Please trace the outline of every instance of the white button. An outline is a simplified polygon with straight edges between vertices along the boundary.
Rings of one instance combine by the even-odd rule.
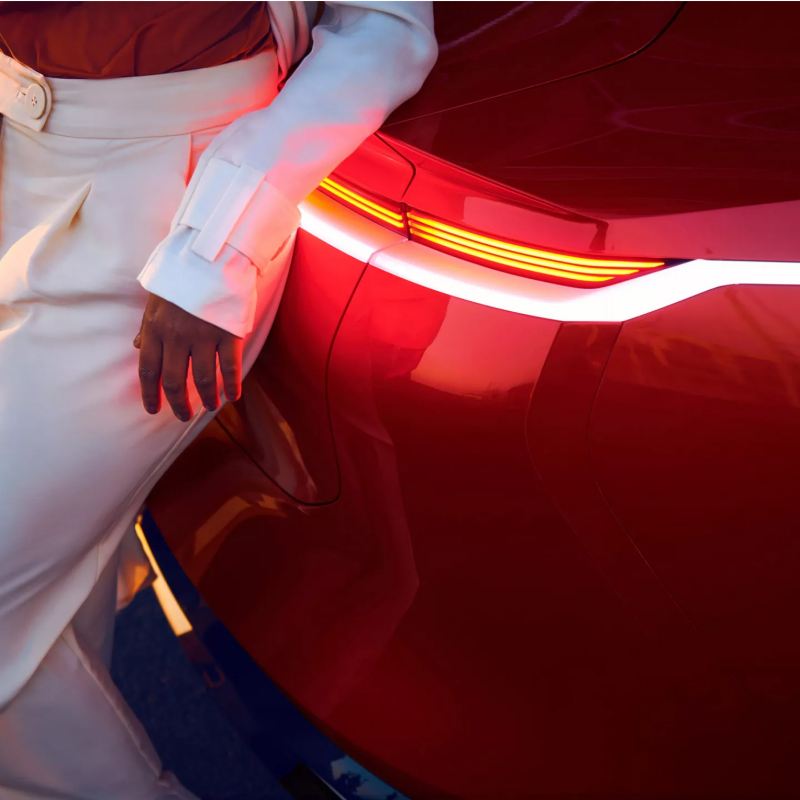
[[[33,119],[38,119],[44,114],[46,105],[46,95],[43,88],[38,83],[33,83],[27,87],[25,98],[25,108],[28,115]]]

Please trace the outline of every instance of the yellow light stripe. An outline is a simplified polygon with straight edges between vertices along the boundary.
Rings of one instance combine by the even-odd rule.
[[[440,231],[445,232],[487,245],[525,255],[561,261],[578,266],[623,267],[629,267],[637,269],[645,269],[663,267],[665,262],[645,260],[639,261],[589,258],[536,249],[496,239],[453,226],[409,211],[408,216],[411,223],[416,222],[427,225]]]
[[[399,221],[403,221],[403,215],[399,212],[393,211],[371,199],[352,190],[343,185],[325,177],[321,183],[322,186],[343,196],[366,204]]]
[[[336,182],[326,178],[321,182],[320,187],[328,191],[344,201],[356,206],[367,213],[372,214],[397,228],[404,228],[404,219],[402,215],[346,188]]]
[[[328,184],[322,183],[319,188],[333,195],[338,199],[352,205],[355,205],[369,213],[374,214],[394,223],[400,224],[403,220],[389,210],[382,207],[365,198],[361,197],[342,191],[339,187]]]
[[[401,213],[390,209],[381,205],[367,197],[358,193],[351,189],[329,178],[324,178],[321,185],[337,190],[343,194],[371,205],[399,221],[403,221],[403,217]]]
[[[323,191],[328,192],[340,200],[352,207],[357,208],[397,229],[404,229],[404,224],[394,219],[387,216],[380,211],[375,209],[360,201],[353,198],[347,197],[340,194],[335,190],[329,187],[321,187]]]
[[[629,275],[639,271],[631,268],[611,267],[579,266],[554,260],[522,255],[517,255],[505,249],[477,243],[465,238],[448,233],[444,233],[425,225],[414,224],[410,225],[410,233],[419,235],[425,233],[452,242],[455,250],[460,246],[469,247],[487,254],[483,257],[490,261],[499,256],[512,259],[522,268],[529,264],[554,268],[584,274],[592,274],[616,276]]]
[[[166,618],[175,635],[179,637],[191,631],[193,626],[182,610],[164,577],[148,543],[139,519],[135,524],[135,532],[142,546],[146,556],[157,576],[152,585],[154,592]]]
[[[416,234],[421,238],[444,247],[452,251],[461,252],[486,260],[490,260],[522,270],[583,282],[590,282],[597,283],[612,280],[614,276],[606,276],[568,272],[563,269],[553,269],[546,267],[530,265],[498,256],[488,259],[484,253],[469,247],[457,246],[446,240],[426,234]],[[631,270],[632,274],[637,270]]]

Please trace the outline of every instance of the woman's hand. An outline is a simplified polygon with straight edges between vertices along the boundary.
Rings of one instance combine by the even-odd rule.
[[[176,417],[187,422],[193,414],[188,396],[187,385],[188,368],[191,360],[193,380],[205,407],[210,410],[217,409],[219,402],[216,367],[218,356],[226,398],[232,401],[238,399],[241,393],[242,339],[185,311],[176,305],[150,293],[140,329],[132,344],[139,349],[139,373],[143,404],[148,413],[155,414],[160,410],[160,384]]]

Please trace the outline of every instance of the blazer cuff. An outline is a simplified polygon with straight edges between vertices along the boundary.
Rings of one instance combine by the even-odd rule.
[[[256,303],[256,270],[251,260],[229,245],[225,244],[213,263],[194,252],[193,247],[199,232],[182,225],[172,231],[154,250],[137,279],[144,289],[175,304],[188,312],[237,336],[243,337],[252,330]]]
[[[264,178],[264,174],[246,164],[236,165],[222,159],[211,158],[206,164],[193,189],[173,219],[171,233],[153,250],[137,280],[146,290],[172,302],[190,313],[238,336],[244,336],[252,330],[256,304],[257,277],[282,249],[300,224],[300,210]]]

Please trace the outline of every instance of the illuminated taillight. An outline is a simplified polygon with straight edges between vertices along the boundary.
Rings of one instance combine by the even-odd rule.
[[[665,262],[658,260],[601,258],[575,255],[531,247],[520,243],[502,240],[441,221],[409,208],[407,215],[410,237],[441,250],[482,263],[487,266],[513,272],[527,274],[534,273],[536,277],[564,282],[591,283],[606,283],[631,277],[645,270],[654,270],[666,266]]]
[[[404,232],[413,240],[442,251],[492,268],[558,283],[587,286],[617,282],[668,266],[664,260],[628,258],[602,258],[548,250],[513,241],[500,239],[444,221],[424,212],[374,196],[368,196],[337,180],[325,178],[319,187],[321,191],[362,214],[387,227]]]
[[[343,184],[326,177],[319,186],[322,191],[363,214],[385,225],[398,230],[406,230],[406,225],[404,215],[400,207],[391,208],[386,201],[379,202],[349,188]]]

